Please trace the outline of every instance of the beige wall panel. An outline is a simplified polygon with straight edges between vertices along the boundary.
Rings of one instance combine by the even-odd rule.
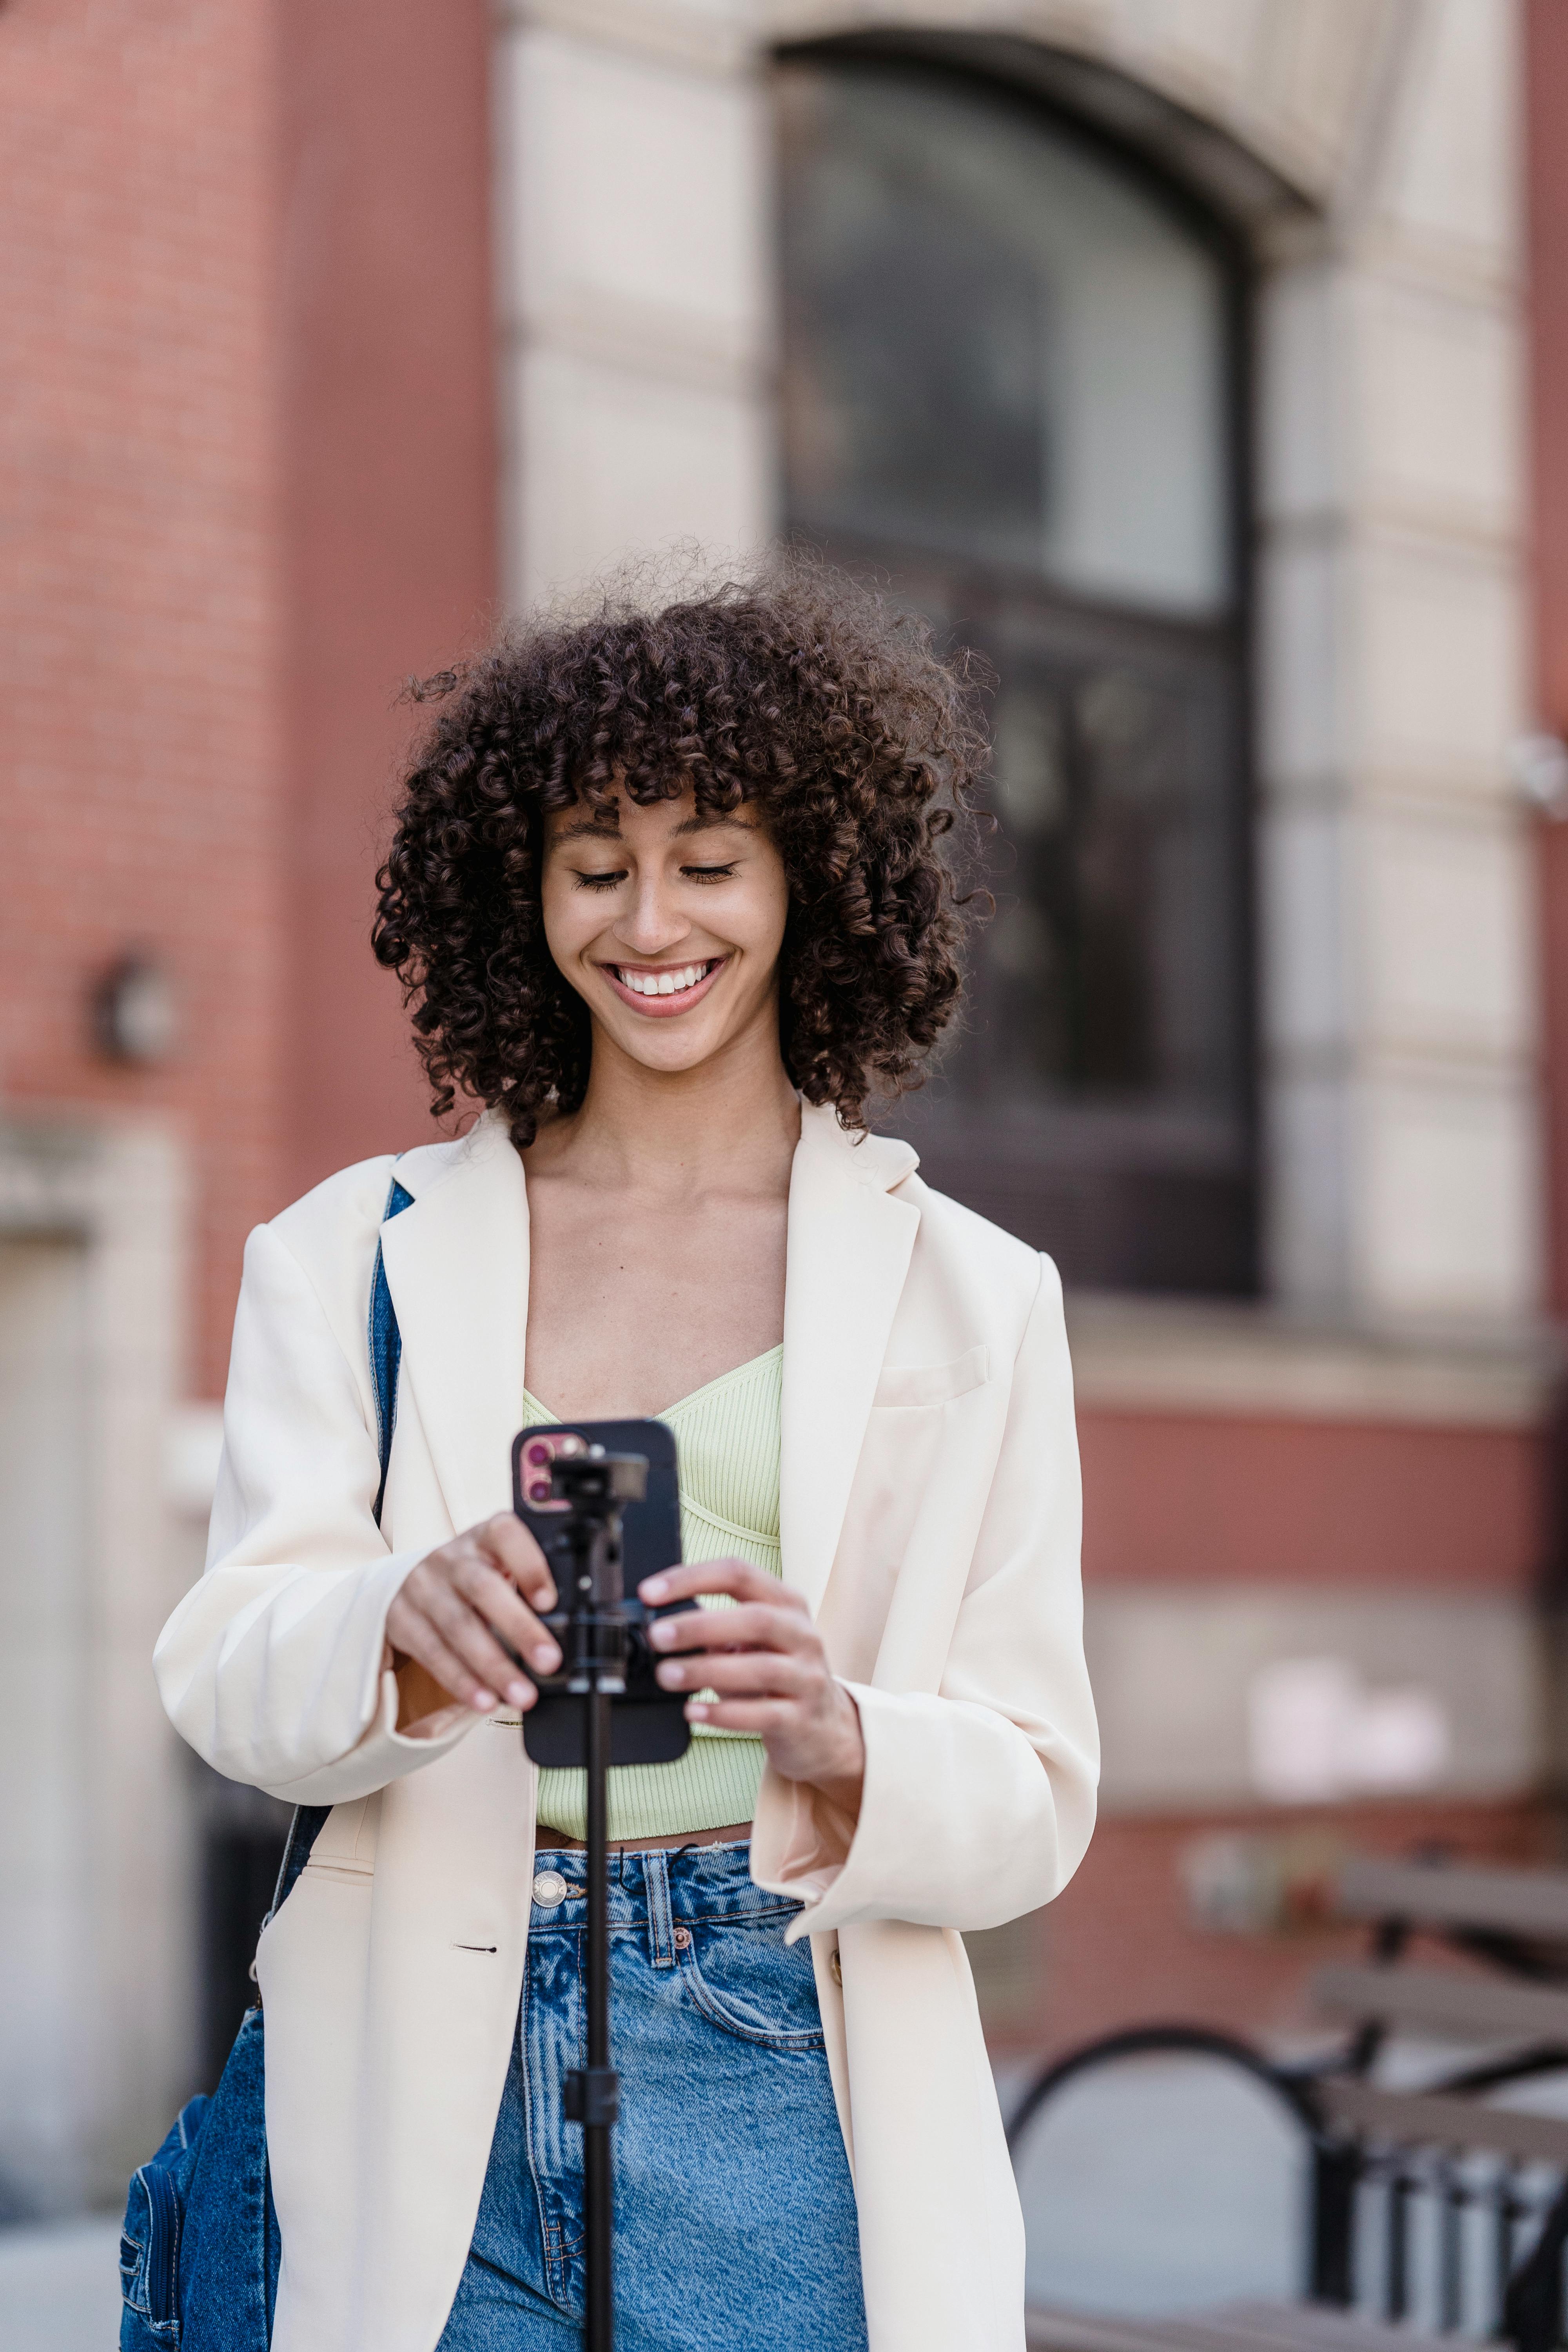
[[[765,336],[768,285],[763,263],[764,142],[760,94],[750,82],[728,83],[538,31],[507,44],[507,70],[516,158],[507,250],[513,259],[506,302],[510,316],[542,329],[604,334],[619,320],[626,333],[681,338],[734,367],[751,366]]]
[[[0,1822],[0,2172],[43,2207],[112,2201],[193,2087],[196,1940],[191,1898],[191,1773],[159,1706],[148,1663],[158,1627],[199,1563],[199,1549],[169,1519],[163,1491],[163,1439],[177,1388],[183,1315],[185,1181],[180,1150],[156,1126],[102,1128],[87,1118],[0,1131],[0,1572],[7,1639],[0,1656],[0,1740],[6,1784],[27,1793]]]
[[[1284,520],[1324,515],[1341,488],[1344,458],[1343,383],[1331,362],[1343,334],[1344,293],[1338,276],[1326,260],[1317,257],[1269,273],[1259,290],[1257,315],[1257,369],[1258,500],[1265,528]]]
[[[1258,641],[1261,686],[1259,719],[1261,765],[1266,786],[1270,792],[1304,783],[1317,784],[1342,771],[1348,736],[1342,646],[1350,625],[1345,606],[1345,562],[1331,532],[1319,529],[1274,536],[1258,583]]]
[[[105,1139],[97,1166],[98,1206],[89,1266],[95,1384],[94,1646],[94,1807],[100,1841],[95,1914],[100,2016],[103,2036],[93,2193],[110,2197],[165,2127],[174,2105],[190,2094],[196,2021],[193,1995],[200,1955],[193,1926],[192,1760],[164,1718],[149,1665],[161,1624],[201,1567],[205,1531],[182,1527],[169,1512],[164,1485],[165,1435],[181,1385],[185,1327],[187,1174],[181,1149],[162,1129],[121,1128]]]
[[[86,2191],[84,2116],[94,2106],[92,1780],[83,1666],[91,1647],[89,1330],[85,1249],[68,1242],[38,1239],[0,1244],[0,1588],[6,1637],[0,1652],[0,1778],[10,1796],[0,1811],[0,2170],[44,2206],[71,2204]]]
[[[1267,19],[1271,0],[1166,0],[1155,8],[1124,5],[1119,11],[1119,33],[1124,54],[1136,55],[1149,66],[1157,58],[1167,87],[1184,87],[1191,97],[1206,102],[1204,111],[1223,114],[1258,101]]]
[[[734,395],[710,394],[538,350],[522,362],[522,498],[526,528],[523,596],[531,597],[631,558],[659,554],[689,541],[719,559],[753,546],[765,535],[773,519],[763,500],[770,456],[755,404]]]
[[[1373,278],[1359,289],[1355,403],[1360,480],[1365,495],[1379,508],[1391,508],[1508,541],[1518,530],[1522,502],[1524,405],[1520,342],[1514,320],[1490,306]]]
[[[1267,1286],[1272,1294],[1326,1316],[1354,1315],[1352,1272],[1357,1204],[1352,1195],[1352,1112],[1343,1074],[1345,1055],[1341,1053],[1297,1056],[1289,1067],[1274,1072],[1266,1089],[1264,1248]]]
[[[1466,1086],[1461,1076],[1366,1081],[1358,1092],[1356,1150],[1359,1191],[1357,1294],[1372,1310],[1400,1318],[1523,1320],[1535,1308],[1540,1244],[1539,1169],[1531,1091],[1523,1078],[1511,1085],[1481,1070]]]
[[[1265,46],[1258,63],[1258,89],[1283,149],[1297,158],[1300,184],[1310,191],[1328,194],[1360,135],[1366,109],[1374,100],[1384,47],[1397,32],[1398,0],[1284,0],[1264,10]]]
[[[1309,805],[1275,809],[1261,836],[1259,864],[1261,911],[1260,950],[1265,996],[1265,1026],[1276,1050],[1305,1055],[1345,1049],[1352,1013],[1347,993],[1345,815],[1332,806]]]
[[[1521,724],[1524,708],[1521,585],[1513,566],[1454,550],[1385,540],[1365,550],[1356,569],[1357,641],[1362,757],[1373,768],[1404,777],[1500,793],[1505,790],[1507,748]]]
[[[1367,1027],[1375,1050],[1521,1058],[1532,1045],[1535,981],[1532,897],[1511,811],[1496,821],[1449,823],[1373,816],[1361,828],[1359,889]]]
[[[1394,117],[1376,181],[1376,211],[1381,221],[1451,249],[1456,261],[1489,269],[1510,268],[1516,260],[1520,232],[1519,11],[1514,0],[1425,0],[1408,14],[1411,32],[1407,64],[1396,88]]]

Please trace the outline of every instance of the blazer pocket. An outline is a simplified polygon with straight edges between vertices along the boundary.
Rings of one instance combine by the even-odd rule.
[[[381,1807],[380,1791],[364,1799],[348,1801],[332,1808],[320,1830],[296,1885],[330,1881],[368,1888],[374,1872]]]
[[[987,1349],[978,1344],[950,1363],[934,1365],[884,1367],[873,1398],[873,1407],[919,1407],[945,1403],[984,1383],[989,1375]]]
[[[303,1866],[298,1885],[309,1883],[315,1885],[330,1882],[368,1889],[374,1879],[374,1869],[369,1865],[322,1859],[319,1861],[313,1857]]]

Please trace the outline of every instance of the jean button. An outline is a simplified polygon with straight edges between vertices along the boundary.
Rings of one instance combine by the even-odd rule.
[[[554,1907],[563,1900],[568,1891],[567,1883],[562,1874],[554,1871],[542,1871],[534,1875],[531,1891],[534,1903],[543,1907]]]
[[[673,1944],[678,1950],[685,1950],[690,1946],[692,1939],[690,1931],[683,1927],[678,1927],[673,1931]]]

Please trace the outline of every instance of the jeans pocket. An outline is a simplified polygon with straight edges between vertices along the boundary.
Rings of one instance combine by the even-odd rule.
[[[141,2168],[131,2180],[120,2246],[120,2266],[122,2308],[120,2341],[121,2352],[171,2352],[179,2345],[180,2326],[177,2305],[177,2269],[180,2214],[174,2183],[168,2168],[156,2163]]]
[[[783,1938],[783,1921],[742,1925],[723,1919],[697,1921],[688,1932],[689,1940],[677,1948],[683,1984],[693,2004],[708,2021],[727,2033],[781,2051],[821,2051],[826,2047],[808,1940],[786,1948]]]

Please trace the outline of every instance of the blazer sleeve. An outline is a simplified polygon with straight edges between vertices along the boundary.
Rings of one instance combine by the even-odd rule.
[[[428,1738],[397,1731],[398,1694],[384,1628],[394,1595],[424,1550],[390,1553],[373,1516],[380,1459],[357,1381],[305,1269],[274,1228],[260,1226],[247,1241],[224,1415],[224,1444],[205,1574],[170,1616],[154,1650],[154,1673],[164,1708],[180,1734],[220,1773],[294,1803],[333,1804],[363,1797],[446,1753],[477,1719],[464,1707],[433,1718]]]
[[[858,1707],[867,1757],[859,1815],[851,1822],[814,1790],[766,1771],[752,1847],[753,1876],[807,1906],[789,1930],[794,1937],[879,1918],[974,1930],[1000,1924],[1051,1900],[1068,1883],[1087,1848],[1094,1819],[1100,1743],[1083,1648],[1080,1569],[1081,1496],[1071,1379],[1058,1276],[1047,1258],[1016,1359],[1002,1444],[938,1691],[900,1691],[847,1682]]]

